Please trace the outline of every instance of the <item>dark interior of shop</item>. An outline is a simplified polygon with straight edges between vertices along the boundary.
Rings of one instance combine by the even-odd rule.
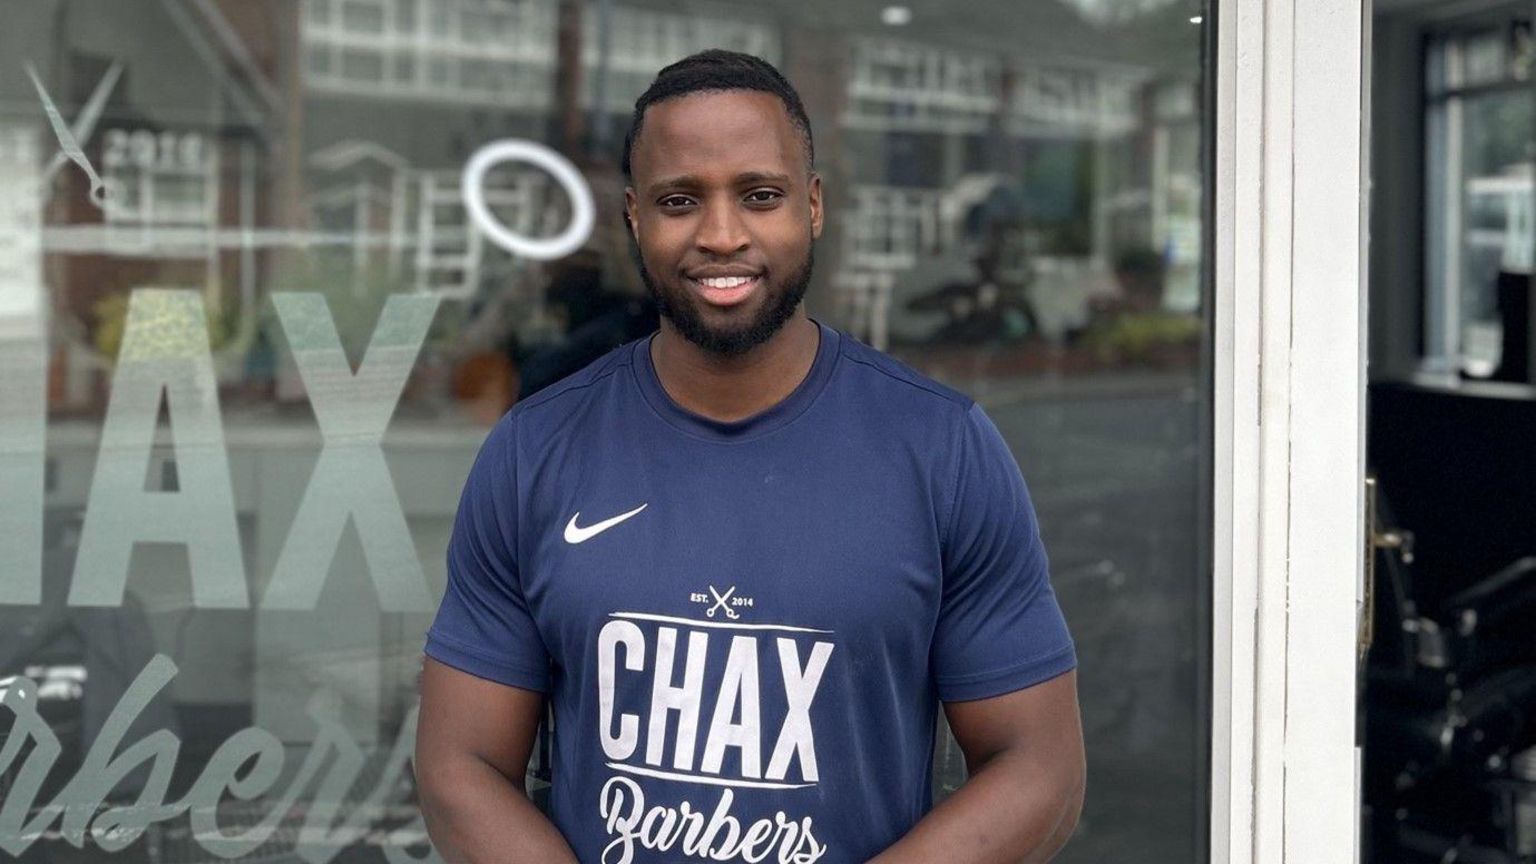
[[[1364,749],[1362,860],[1382,864],[1461,861],[1506,864],[1536,860],[1536,639],[1532,639],[1536,589],[1536,358],[1532,351],[1531,249],[1532,159],[1536,155],[1531,4],[1377,0],[1372,27],[1370,287],[1370,370],[1367,459],[1376,480],[1367,595],[1373,598],[1372,640],[1362,672],[1359,736]]]

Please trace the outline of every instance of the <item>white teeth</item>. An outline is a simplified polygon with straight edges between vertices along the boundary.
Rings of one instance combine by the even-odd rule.
[[[720,288],[734,288],[747,283],[752,280],[748,277],[719,277],[715,278],[705,278],[698,280],[701,284],[709,287]]]

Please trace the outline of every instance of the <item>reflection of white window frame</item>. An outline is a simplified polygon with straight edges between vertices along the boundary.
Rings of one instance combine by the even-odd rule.
[[[303,24],[306,87],[314,91],[359,96],[426,99],[537,110],[548,107],[556,30],[556,6],[544,0],[307,0]],[[377,14],[381,27],[364,30],[347,26],[345,11],[351,8],[366,8]],[[347,74],[347,60],[375,64],[370,75]]]
[[[480,285],[485,259],[485,237],[471,219],[461,189],[461,171],[425,171],[418,174],[416,255],[415,268],[417,290],[460,299],[472,296]],[[495,183],[482,191],[485,203],[505,227],[525,236],[550,236],[562,230],[564,218],[558,208],[551,206],[552,199],[562,196],[549,175],[534,168],[498,169]]]
[[[36,128],[12,122],[0,123],[0,344],[40,339],[43,331],[44,291],[42,273],[42,170]],[[16,393],[0,384],[0,393]],[[7,367],[7,375],[14,375],[17,370]],[[40,404],[42,398],[40,389],[35,395]]]
[[[1466,180],[1467,212],[1474,212],[1479,199],[1486,201],[1502,215],[1502,224],[1496,228],[1478,228],[1468,220],[1465,236],[1467,247],[1499,251],[1502,269],[1511,272],[1529,273],[1532,269],[1533,249],[1533,195],[1536,191],[1532,175],[1533,164],[1528,162],[1515,166],[1506,174],[1477,177]]]
[[[853,38],[851,73],[847,82],[849,106],[843,122],[846,126],[877,131],[938,131],[955,134],[982,133],[1001,105],[1000,82],[1003,69],[1001,59],[895,39],[878,38]]]
[[[614,6],[609,27],[610,43],[604,101],[606,111],[628,113],[660,68],[698,51],[714,47],[745,52],[777,64],[781,53],[779,34],[774,25],[744,18],[739,10],[722,10],[716,15],[692,6],[688,15]],[[583,66],[590,70],[600,67],[598,11],[585,16],[582,57]],[[597,75],[584,76],[581,99],[583,107],[591,107],[595,98]]]
[[[850,188],[850,199],[843,218],[845,243],[850,268],[883,272],[907,270],[915,266],[919,257],[939,248],[947,248],[953,240],[955,225],[943,216],[945,191],[909,189],[884,186],[860,185]]]
[[[878,350],[885,350],[888,346],[890,313],[895,284],[895,275],[888,271],[840,269],[833,277],[833,306],[838,320],[846,322],[848,330]]]
[[[374,226],[379,220],[387,224],[387,239],[383,244],[387,252],[388,271],[392,276],[399,271],[407,244],[406,225],[411,167],[402,156],[376,143],[354,139],[338,142],[310,155],[309,162],[316,168],[341,178],[340,183],[330,182],[307,198],[312,215],[325,221],[343,221],[350,225],[356,272],[360,275],[369,251],[380,245],[373,236]],[[376,185],[362,169],[370,164],[382,169],[384,186]],[[374,212],[383,212],[384,220],[374,219]]]
[[[852,40],[852,72],[848,81],[848,108],[843,121],[848,127],[881,131],[932,131],[950,134],[978,134],[986,132],[1002,109],[1007,135],[1079,136],[1124,134],[1137,127],[1136,96],[1148,73],[1133,67],[1104,64],[1021,65],[1012,67],[1013,84],[1004,106],[1003,80],[1009,69],[1002,57],[955,50],[889,38],[859,38]]]
[[[1464,163],[1466,100],[1480,95],[1524,90],[1531,85],[1513,74],[1500,27],[1485,25],[1469,30],[1450,30],[1430,38],[1425,54],[1425,136],[1424,353],[1420,360],[1420,371],[1435,376],[1457,376],[1462,370],[1487,371],[1487,349],[1472,352],[1468,339],[1487,341],[1488,326],[1464,320],[1465,267],[1468,251],[1499,249],[1503,267],[1519,273],[1531,270],[1531,184],[1528,166],[1511,166],[1511,173],[1467,178]],[[1497,231],[1478,230],[1472,225],[1468,214],[1474,196],[1510,197],[1524,195],[1520,208],[1510,207],[1505,227]]]
[[[116,253],[172,257],[203,258],[218,221],[219,185],[218,152],[212,141],[200,133],[153,132],[149,130],[108,129],[103,138],[102,176],[106,192],[104,207],[107,246]],[[179,205],[170,204],[174,188],[185,185],[197,192]]]
[[[557,3],[545,0],[306,0],[303,28],[306,86],[313,91],[389,98],[428,99],[536,110],[548,109],[555,62]],[[613,7],[604,102],[609,111],[626,112],[661,67],[707,47],[722,47],[744,51],[776,63],[781,51],[778,30],[771,23],[746,20],[734,9],[715,14],[695,8],[688,15],[633,8]],[[583,65],[589,70],[600,68],[597,16],[584,15]],[[377,27],[349,27],[347,11],[366,8]],[[596,96],[596,75],[584,75],[580,104],[590,108]]]
[[[469,296],[478,283],[483,254],[482,238],[470,220],[459,189],[460,175],[456,172],[422,172],[419,177],[416,269],[418,291],[442,293],[451,296]]]
[[[1144,76],[1092,67],[1043,67],[1025,66],[1018,70],[1010,103],[1009,132],[1015,135],[1038,134],[1060,136],[1064,134],[1112,136],[1127,134],[1138,126],[1136,96],[1144,82]]]

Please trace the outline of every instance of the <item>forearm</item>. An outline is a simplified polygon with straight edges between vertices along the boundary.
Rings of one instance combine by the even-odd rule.
[[[467,756],[451,766],[435,767],[432,781],[420,783],[422,812],[434,847],[447,864],[578,864],[575,854],[553,823],[533,805],[521,788],[484,761]]]
[[[1049,861],[1063,847],[1075,829],[1085,790],[1081,771],[1068,779],[1043,774],[1021,754],[1003,753],[984,764],[962,786],[930,812],[899,841],[874,858],[868,864],[923,864],[939,860],[961,864],[1038,864]]]

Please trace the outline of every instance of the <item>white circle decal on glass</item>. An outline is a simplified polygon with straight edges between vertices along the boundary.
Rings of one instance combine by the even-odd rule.
[[[498,245],[514,254],[538,260],[552,260],[568,255],[582,246],[590,236],[595,222],[595,205],[590,187],[575,166],[561,154],[546,146],[532,141],[509,139],[489,143],[477,150],[466,164],[461,181],[461,191],[467,211],[476,228]],[[487,206],[484,193],[484,179],[490,168],[504,162],[527,162],[547,172],[561,185],[571,202],[572,220],[563,232],[551,238],[533,238],[518,234],[496,219]]]

